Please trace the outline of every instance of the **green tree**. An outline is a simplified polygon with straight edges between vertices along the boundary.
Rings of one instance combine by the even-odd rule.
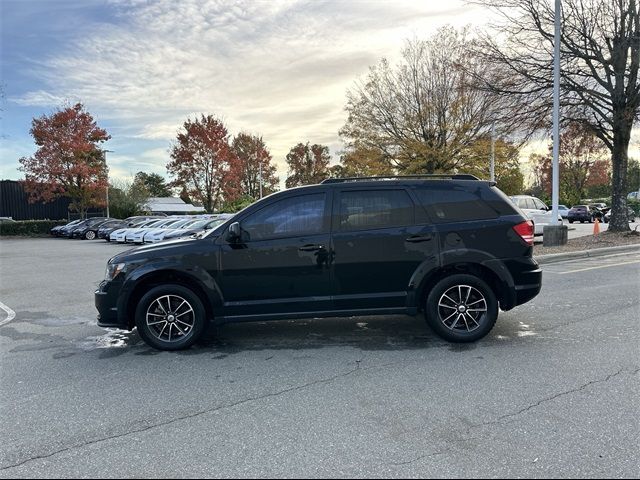
[[[148,173],[140,171],[134,176],[134,184],[142,186],[146,189],[151,197],[169,197],[173,195],[165,180],[161,175],[154,173]]]
[[[110,182],[109,193],[109,201],[110,215],[116,218],[125,218],[144,213],[145,205],[150,195],[148,190],[142,185],[133,182],[121,180],[115,180]]]

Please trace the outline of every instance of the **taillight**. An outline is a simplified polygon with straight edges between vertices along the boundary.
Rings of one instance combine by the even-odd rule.
[[[528,220],[517,225],[512,228],[523,240],[526,244],[533,246],[534,242],[534,224],[532,220]]]

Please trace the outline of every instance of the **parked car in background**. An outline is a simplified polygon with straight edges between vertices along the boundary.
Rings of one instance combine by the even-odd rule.
[[[569,223],[573,223],[577,221],[581,223],[587,222],[591,223],[594,219],[594,212],[590,209],[588,205],[575,205],[569,210],[568,215],[568,219]]]
[[[125,243],[131,243],[142,244],[146,235],[152,232],[159,232],[174,225],[184,224],[192,220],[188,218],[182,217],[170,217],[164,221],[142,228],[128,231],[125,237]]]
[[[127,233],[130,233],[130,231],[138,228],[142,228],[160,223],[166,221],[166,218],[161,219],[155,218],[145,220],[138,224],[136,224],[132,227],[127,227],[119,229],[113,231],[109,236],[110,241],[113,242],[124,243]]]
[[[542,235],[544,226],[549,225],[552,219],[552,211],[546,204],[536,197],[525,195],[518,195],[509,197],[514,204],[530,219],[534,222],[535,234],[537,236]],[[562,216],[558,215],[558,221],[562,223]]]
[[[634,210],[627,206],[627,210],[628,222],[631,223],[635,221],[636,217]],[[610,220],[612,211],[610,210],[605,214],[604,219],[607,224]]]
[[[97,236],[97,231],[100,226],[109,221],[115,219],[109,218],[105,218],[101,219],[91,219],[73,229],[71,234],[71,238],[77,238],[89,240],[94,240]]]
[[[108,234],[115,229],[127,227],[127,222],[124,220],[111,220],[106,222],[99,226],[97,230],[97,235],[96,235],[98,239],[104,239],[108,238]]]
[[[568,213],[570,209],[566,206],[561,204],[561,205],[558,206],[560,217],[561,215],[562,219],[567,219]]]
[[[63,229],[67,229],[72,228],[76,226],[83,221],[82,219],[78,219],[67,223],[67,224],[54,227],[50,230],[50,234],[57,237],[62,236],[63,236],[62,231]]]
[[[605,214],[609,211],[609,207],[604,203],[594,203],[587,205],[591,213],[594,222],[596,218],[601,222],[607,223],[605,219]]]
[[[640,191],[633,191],[628,194],[627,197],[628,200],[640,200]]]
[[[11,217],[0,217],[0,224],[5,223],[15,223],[15,220]]]
[[[165,235],[169,232],[181,229],[198,221],[197,219],[191,218],[182,218],[169,224],[162,226],[158,228],[148,229],[144,232],[142,239],[143,243],[156,243],[163,240]]]
[[[66,228],[66,227],[61,230],[61,236],[68,238],[73,238],[73,234],[76,229],[81,229],[87,226],[93,225],[97,223],[101,223],[109,219],[106,217],[93,217],[91,218],[85,219],[70,228]]]
[[[218,214],[211,218],[196,220],[196,221],[181,228],[169,230],[165,232],[162,240],[168,240],[192,236],[193,235],[208,231],[215,228],[223,223],[233,216],[233,214]]]

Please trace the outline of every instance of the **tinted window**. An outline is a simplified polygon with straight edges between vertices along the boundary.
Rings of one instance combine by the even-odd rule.
[[[341,192],[339,230],[354,230],[380,228],[411,225],[414,223],[414,206],[407,192],[403,190],[375,190],[371,191],[345,191]]]
[[[496,210],[489,205],[489,203],[480,198],[479,194],[465,190],[453,188],[449,189],[435,189],[417,189],[416,194],[422,204],[426,207],[428,212],[434,221],[438,223],[494,219],[498,217]],[[519,207],[519,199],[517,199]]]
[[[267,206],[243,220],[241,226],[247,241],[258,240],[280,237],[296,236],[323,233],[325,224],[325,193],[292,197],[281,200]]]

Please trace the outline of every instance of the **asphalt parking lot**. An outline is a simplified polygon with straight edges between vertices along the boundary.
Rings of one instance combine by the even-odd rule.
[[[565,220],[563,223],[569,227],[568,236],[569,239],[576,238],[589,235],[593,235],[594,229],[594,224],[584,223],[585,224],[577,223],[570,224]],[[608,228],[608,224],[600,223],[599,227],[601,232],[605,232]],[[634,222],[629,224],[630,228],[633,229],[637,228],[640,224],[639,222]]]
[[[453,345],[437,339],[418,317],[376,317],[228,325],[188,352],[158,352],[144,345],[135,333],[97,328],[92,292],[104,274],[106,260],[125,247],[97,242],[58,239],[0,240],[0,335],[1,477],[375,477],[638,477],[640,473],[640,342],[640,254],[627,254],[545,265],[543,292],[532,302],[502,314],[488,338],[471,345]]]

